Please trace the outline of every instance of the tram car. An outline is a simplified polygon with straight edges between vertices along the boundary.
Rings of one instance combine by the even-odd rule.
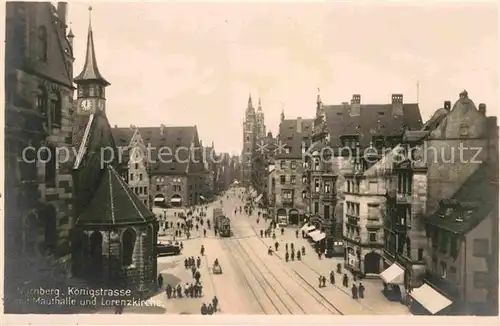
[[[228,217],[224,216],[222,209],[218,208],[214,208],[213,213],[213,224],[215,229],[217,229],[218,234],[222,237],[230,237],[231,235],[231,225],[230,220]]]

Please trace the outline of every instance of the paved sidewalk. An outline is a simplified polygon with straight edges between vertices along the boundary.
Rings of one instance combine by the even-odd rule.
[[[342,268],[342,274],[335,273],[335,286],[328,284],[322,290],[327,298],[346,314],[366,314],[411,315],[407,307],[397,302],[392,302],[386,299],[381,292],[383,286],[381,279],[364,279],[356,281],[357,286],[361,281],[365,288],[365,298],[356,300],[352,299],[351,290],[353,279],[350,272]],[[260,230],[267,226],[261,223],[257,224],[254,222],[253,227],[257,237],[261,240],[263,246],[270,247],[277,240],[280,244],[280,249],[274,254],[284,261],[285,247],[286,243],[294,243],[295,251],[304,246],[306,250],[306,255],[302,257],[302,261],[289,262],[291,268],[297,273],[305,278],[317,287],[319,275],[325,276],[329,284],[329,275],[331,270],[335,271],[338,263],[344,264],[342,257],[328,258],[324,257],[320,260],[314,250],[314,248],[308,240],[302,238],[300,233],[298,238],[294,237],[296,228],[290,227],[286,228],[283,237],[277,229],[276,236],[276,240],[269,238],[260,238]],[[349,280],[349,288],[342,287],[342,281],[343,273],[347,273]],[[343,297],[348,304],[342,301],[338,299]],[[249,222],[255,221],[251,217]],[[342,305],[343,309],[339,307]]]

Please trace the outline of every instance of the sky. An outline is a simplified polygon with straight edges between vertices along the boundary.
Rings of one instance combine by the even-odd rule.
[[[391,93],[402,93],[404,102],[419,103],[424,121],[447,100],[455,102],[464,88],[476,104],[486,103],[488,115],[498,115],[499,79],[498,8],[495,2],[455,3],[429,2],[423,4],[378,2],[374,4],[358,2],[301,3],[246,3],[92,2],[92,23],[98,66],[103,75],[111,84],[107,91],[107,114],[112,126],[158,126],[162,123],[168,126],[197,125],[199,135],[204,144],[214,142],[217,152],[241,153],[242,143],[242,124],[249,94],[255,106],[261,97],[267,129],[276,134],[282,108],[287,118],[314,118],[318,88],[324,104],[338,104],[350,100],[352,94],[361,94],[361,104],[390,103]],[[84,59],[89,16],[88,3],[70,1],[68,17],[74,34],[75,75],[81,71]]]

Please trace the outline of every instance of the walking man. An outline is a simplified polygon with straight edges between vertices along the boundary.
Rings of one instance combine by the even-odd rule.
[[[279,244],[276,240],[275,245],[275,250],[278,251],[279,245]]]
[[[347,274],[344,273],[343,279],[343,283],[342,281],[344,287],[348,288],[348,278]]]
[[[351,290],[352,294],[352,298],[355,299],[359,298],[358,297],[358,290],[355,284],[353,284]]]
[[[364,294],[365,288],[361,282],[360,283],[358,287],[359,298],[362,299],[364,298]]]
[[[156,281],[158,281],[158,285],[159,289],[162,289],[163,283],[163,278],[161,274],[161,272],[158,276],[158,280]]]
[[[330,274],[330,282],[331,284],[335,284],[335,275],[333,271],[331,271]]]

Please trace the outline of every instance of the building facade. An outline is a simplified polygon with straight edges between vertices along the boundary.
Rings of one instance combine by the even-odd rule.
[[[433,261],[437,259],[429,245],[429,229],[425,226],[426,216],[432,216],[440,209],[441,201],[451,199],[482,166],[475,162],[489,162],[493,154],[498,156],[497,146],[492,144],[490,133],[498,135],[497,128],[489,125],[497,122],[486,117],[484,104],[480,104],[479,111],[464,90],[452,108],[450,101],[446,101],[443,108],[439,109],[424,126],[421,131],[405,132],[403,159],[393,166],[397,181],[393,191],[388,192],[387,205],[388,210],[385,223],[384,265],[388,269],[381,274],[387,288],[405,299],[420,288],[427,288],[426,277],[429,267],[433,275],[439,270],[433,268]],[[449,248],[449,241],[457,242],[453,238],[444,236],[442,248]],[[427,292],[438,299],[441,294],[430,286]],[[436,314],[445,307],[426,307]],[[433,237],[441,232],[431,233]],[[436,238],[430,242],[436,245]],[[481,150],[472,151],[472,147]]]
[[[138,128],[132,125],[130,128],[118,128],[116,125],[112,130],[115,142],[119,148],[121,153],[119,159],[125,168],[124,171],[120,171],[124,179],[132,190],[147,207],[151,207],[150,196],[149,192],[150,186],[150,182],[148,172],[148,166],[147,149],[143,139]]]
[[[306,189],[307,185],[304,175],[303,155],[312,134],[312,119],[303,119],[300,117],[296,119],[283,119],[280,124],[278,137],[278,147],[274,156],[275,161],[273,173],[274,183],[274,215],[280,221],[286,221],[287,224],[297,225],[303,221],[307,210],[307,206]]]
[[[305,159],[308,181],[310,185],[308,194],[311,218],[321,220],[322,226],[326,233],[326,249],[332,248],[335,239],[342,239],[344,235],[344,208],[348,208],[344,204],[345,178],[344,171],[357,188],[350,189],[355,197],[359,189],[357,181],[353,181],[354,172],[352,168],[359,165],[360,160],[368,149],[390,149],[399,143],[405,130],[418,130],[422,124],[418,103],[403,103],[403,96],[399,94],[393,94],[391,104],[361,104],[361,98],[360,94],[354,94],[350,103],[345,102],[340,105],[324,105],[319,94],[317,99],[311,147],[309,148]],[[361,208],[361,204],[356,201],[350,196],[351,201],[349,207]],[[379,153],[371,158],[371,165],[383,156]],[[363,216],[357,216],[359,211],[354,210],[354,217],[367,218]],[[357,232],[355,227],[354,238],[358,237]],[[330,191],[329,185],[334,185]],[[348,237],[345,242],[351,241]]]
[[[67,31],[67,3],[61,1],[55,6],[48,2],[8,2],[6,6],[5,75],[5,254],[5,298],[5,312],[21,312],[24,308],[14,303],[19,287],[30,279],[32,286],[43,285],[51,287],[47,280],[49,270],[53,280],[70,274],[70,231],[75,219],[71,207],[74,193],[71,172],[72,151],[56,152],[56,148],[71,148],[73,92],[73,34]],[[43,273],[43,266],[57,266],[58,274],[52,267]]]

